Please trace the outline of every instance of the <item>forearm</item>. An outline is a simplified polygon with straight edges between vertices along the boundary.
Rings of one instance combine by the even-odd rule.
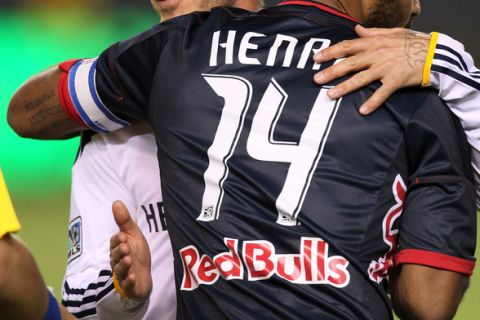
[[[76,135],[84,129],[67,116],[60,103],[58,89],[58,83],[61,73],[60,69],[55,66],[43,72],[28,79],[14,94],[9,104],[7,119],[9,124],[16,133],[23,137],[42,139],[62,139],[72,137]]]
[[[391,287],[390,286],[392,300],[395,312],[401,319],[442,320],[453,319],[464,293],[468,286],[469,278],[458,273],[417,265],[409,264],[405,264],[397,267],[390,275]]]
[[[0,307],[2,318],[9,319],[42,319],[47,309],[48,303],[48,291],[32,256],[26,247],[20,241],[8,235],[0,240]]]

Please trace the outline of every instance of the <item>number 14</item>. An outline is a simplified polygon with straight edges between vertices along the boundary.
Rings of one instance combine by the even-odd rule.
[[[326,94],[325,88],[320,89],[299,142],[276,141],[273,136],[278,121],[288,97],[288,95],[276,81],[272,78],[255,114],[247,142],[247,152],[252,158],[262,161],[281,162],[290,163],[284,185],[276,201],[276,206],[278,213],[277,223],[286,226],[297,226],[297,218],[303,204],[315,170],[322,155],[325,144],[341,100],[331,100]],[[218,219],[224,194],[223,185],[229,174],[228,160],[232,157],[244,125],[246,115],[251,103],[252,91],[252,85],[248,80],[236,76],[203,74],[204,78],[216,93],[225,100],[220,121],[212,144],[208,150],[209,165],[204,174],[205,190],[203,196],[201,213],[196,220],[203,221],[212,221]]]

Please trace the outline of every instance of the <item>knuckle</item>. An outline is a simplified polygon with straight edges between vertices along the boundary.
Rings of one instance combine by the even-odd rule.
[[[119,273],[123,275],[125,271],[126,268],[125,263],[125,258],[121,260],[120,260],[118,264],[118,267]]]
[[[386,48],[382,47],[378,49],[377,52],[379,57],[384,57],[387,53],[388,55],[388,50]]]
[[[375,96],[377,101],[379,102],[383,102],[384,101],[388,98],[389,94],[385,87],[382,86],[382,87],[378,89]]]
[[[341,41],[339,44],[342,49],[346,51],[350,50],[352,47],[352,41],[348,40],[343,40],[345,41]]]
[[[364,86],[369,84],[368,77],[365,73],[366,72],[362,72],[355,75],[353,80],[354,80],[356,85],[360,86]]]
[[[358,65],[358,58],[354,57],[352,57],[350,58],[345,61],[348,67],[353,69],[357,67]]]
[[[379,48],[384,48],[384,47],[389,38],[385,35],[379,35],[373,38],[373,45]]]
[[[403,74],[397,74],[399,75],[394,75],[391,77],[385,79],[385,86],[387,87],[386,90],[388,90],[390,92],[395,90],[395,89],[403,87],[405,81],[404,76]]]
[[[130,257],[131,256],[126,256],[126,258],[125,256],[123,260],[122,258],[123,265],[125,268],[129,268],[131,265],[132,261]]]
[[[342,95],[346,92],[348,92],[349,84],[349,82],[347,81],[342,83],[341,83],[336,86],[335,88],[338,93],[338,94]]]
[[[332,51],[331,47],[327,47],[329,48],[326,48],[322,50],[321,51],[322,57],[330,57],[333,53],[333,49]]]
[[[331,76],[333,72],[332,69],[334,67],[329,67],[331,68],[328,68],[322,71],[321,72],[322,75],[327,78]]]
[[[121,278],[122,273],[120,271],[120,266],[121,265],[117,264],[113,266],[115,267],[113,269],[115,270],[113,270],[115,274],[120,281],[122,277]]]

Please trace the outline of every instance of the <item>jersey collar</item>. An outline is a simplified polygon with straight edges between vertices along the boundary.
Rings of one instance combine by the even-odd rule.
[[[357,23],[361,23],[358,20],[329,6],[310,0],[285,0],[278,4],[281,5],[291,5],[310,6],[315,7],[321,10],[349,20]]]

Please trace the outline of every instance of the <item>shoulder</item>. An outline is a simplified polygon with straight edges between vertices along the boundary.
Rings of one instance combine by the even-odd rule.
[[[130,155],[139,153],[147,156],[151,155],[156,157],[156,153],[155,138],[151,126],[145,122],[139,122],[127,127],[126,127],[117,131],[108,133],[98,133],[91,131],[87,131],[82,133],[77,161],[85,154],[98,157],[102,154],[116,155],[111,158],[119,160],[129,156]]]
[[[438,97],[438,91],[430,88],[408,88],[397,91],[388,101],[388,103],[393,105],[400,106],[407,106],[407,111],[414,112],[420,108],[423,108],[424,106],[437,105],[444,105],[443,101]]]
[[[412,113],[410,117],[411,121],[415,119],[424,118],[430,121],[435,121],[435,119],[442,121],[454,121],[454,116],[445,103],[438,95],[438,91],[430,88],[413,88],[411,89],[404,89],[397,93],[394,97],[393,103],[400,107],[405,107]]]
[[[433,117],[435,115],[443,115],[443,117],[451,118],[451,114],[443,101],[438,96],[438,91],[428,88],[409,88],[407,89],[400,90],[390,97],[385,104],[386,109],[397,117],[408,123],[418,118],[426,118]]]
[[[190,31],[212,21],[220,21],[222,16],[225,17],[238,17],[250,14],[250,12],[242,9],[236,8],[216,7],[210,12],[195,12],[173,18],[153,26],[149,29],[126,40],[119,42],[119,46],[124,49],[143,42],[150,41],[169,33]]]

